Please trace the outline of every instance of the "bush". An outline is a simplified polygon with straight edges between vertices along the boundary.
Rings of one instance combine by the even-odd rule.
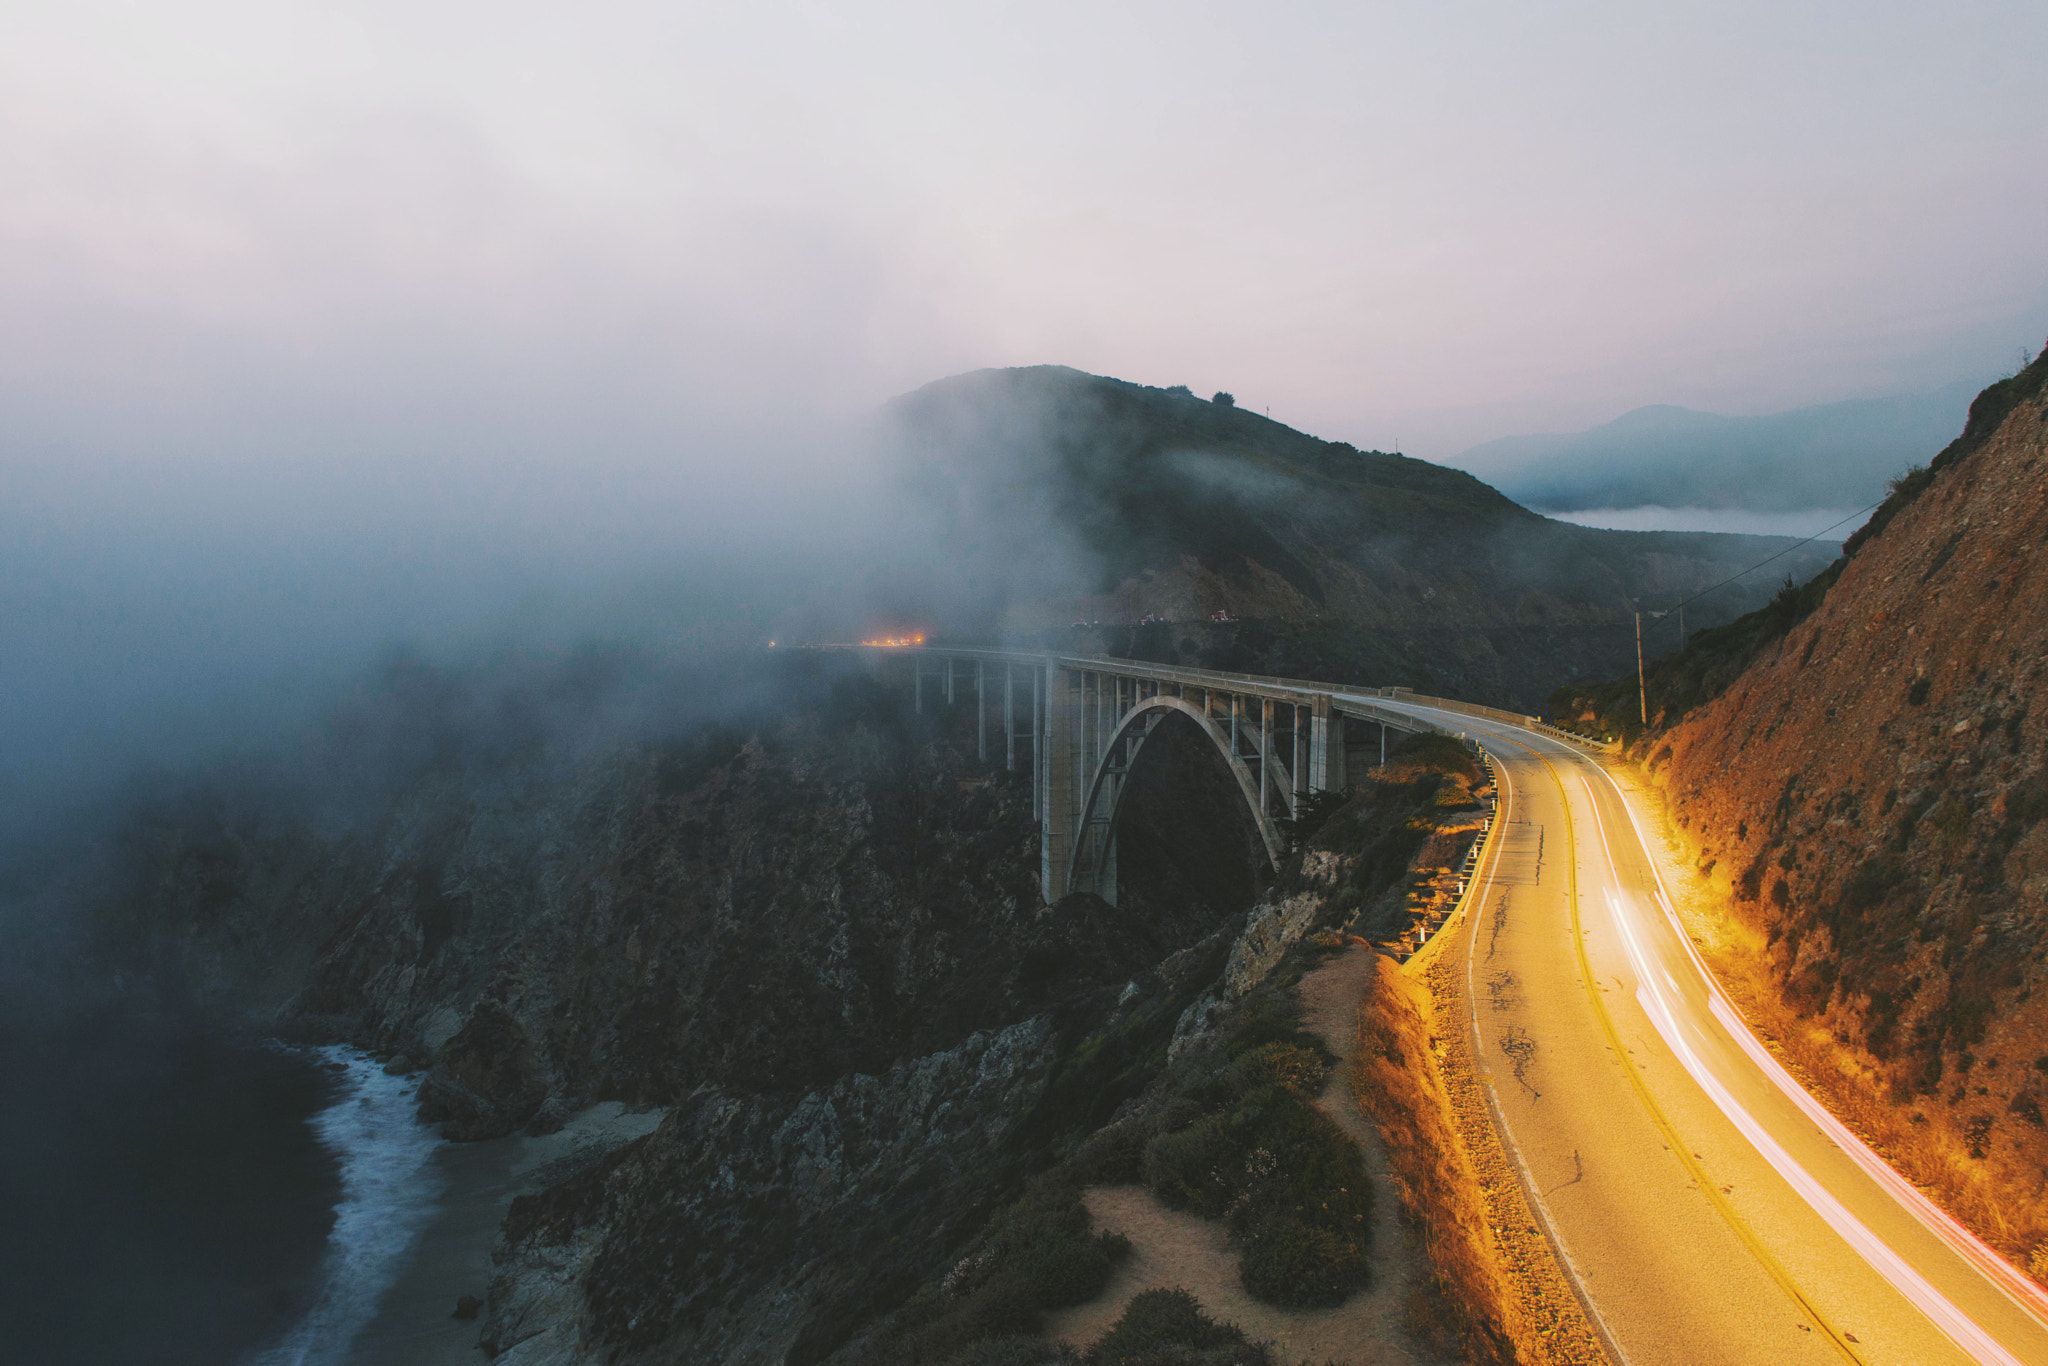
[[[1266,1302],[1286,1305],[1335,1304],[1366,1284],[1371,1187],[1358,1147],[1297,1088],[1273,1081],[1242,1093],[1227,1110],[1203,1117],[1182,1130],[1158,1135],[1145,1149],[1145,1183],[1169,1206],[1227,1220],[1241,1251],[1240,1274],[1248,1292]],[[1324,1066],[1308,1049],[1271,1045],[1240,1058],[1229,1073],[1247,1080],[1258,1072]]]
[[[1235,406],[1236,401],[1233,395],[1226,391],[1217,391],[1211,401],[1215,406],[1227,408]]]
[[[1106,1286],[1117,1262],[1130,1252],[1129,1242],[1117,1234],[1090,1236],[1088,1215],[1077,1199],[1062,1203],[1025,1201],[1006,1222],[995,1242],[997,1277],[1014,1280],[1024,1287],[1026,1300],[1037,1310],[1049,1310],[1084,1303],[1096,1297]]]
[[[1210,1218],[1222,1218],[1242,1183],[1243,1142],[1232,1115],[1211,1115],[1178,1132],[1158,1135],[1145,1148],[1142,1171],[1144,1183],[1170,1208],[1191,1210]]]
[[[984,1340],[974,1344],[948,1361],[947,1366],[1080,1366],[1081,1358],[1071,1349],[1028,1336],[1011,1336]]]
[[[1241,1249],[1240,1277],[1248,1293],[1261,1301],[1292,1307],[1334,1306],[1365,1285],[1368,1277],[1365,1255],[1358,1240],[1285,1214],[1263,1219],[1239,1238]]]
[[[1134,1297],[1117,1322],[1090,1353],[1091,1366],[1150,1366],[1155,1363],[1187,1361],[1190,1353],[1227,1349],[1214,1360],[1264,1364],[1270,1359],[1265,1349],[1249,1346],[1240,1328],[1208,1318],[1195,1298],[1183,1288],[1148,1290]]]

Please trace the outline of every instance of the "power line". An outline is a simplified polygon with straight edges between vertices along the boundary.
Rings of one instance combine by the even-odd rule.
[[[1786,547],[1775,554],[1749,567],[1733,576],[1697,593],[1666,609],[1659,615],[1667,615],[1725,586],[1731,584],[1844,524],[1873,511],[1886,500],[1881,500],[1844,517],[1827,527]]]

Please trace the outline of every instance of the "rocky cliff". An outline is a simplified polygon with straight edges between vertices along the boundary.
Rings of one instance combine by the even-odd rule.
[[[1088,1237],[1073,1185],[1095,1171],[1129,1183],[1154,1161],[1190,1177],[1162,1188],[1232,1222],[1277,1302],[1341,1300],[1368,1277],[1367,1247],[1353,1228],[1372,1199],[1349,1143],[1309,1102],[1329,1066],[1288,1005],[1258,994],[1311,932],[1334,922],[1394,926],[1438,851],[1426,836],[1446,793],[1470,787],[1464,752],[1405,760],[1329,821],[1306,859],[1260,872],[1242,816],[1207,745],[1156,740],[1133,784],[1119,907],[1082,895],[1044,906],[1032,889],[1037,847],[1026,780],[973,759],[970,702],[921,714],[854,662],[807,658],[753,667],[751,712],[679,726],[669,739],[563,740],[587,726],[517,722],[536,689],[406,665],[353,711],[324,760],[290,782],[271,769],[225,769],[137,804],[104,854],[121,875],[97,910],[103,955],[183,984],[268,1031],[351,1041],[425,1073],[420,1110],[457,1140],[550,1131],[587,1104],[610,1099],[667,1110],[654,1132],[557,1172],[513,1204],[498,1246],[480,1340],[514,1366],[602,1362],[947,1362],[976,1340],[1031,1330],[1042,1310],[1098,1294],[1113,1250]],[[1255,1185],[1252,1217],[1205,1186],[1215,1144],[1319,1155]],[[1304,1172],[1334,1173],[1331,1191],[1296,1191]]]
[[[1919,1179],[1937,1185],[2010,1252],[2023,1258],[2048,1235],[2041,1176],[2048,1168],[2048,964],[2048,464],[2048,363],[2039,362],[1981,397],[1966,432],[1929,470],[1911,475],[1835,573],[1804,596],[1789,593],[1777,631],[1757,631],[1750,665],[1670,728],[1637,741],[1698,858],[1757,931],[1784,997],[1808,1022],[1800,1034],[1827,1047],[1812,1060],[1835,1090],[1890,1098],[1859,1117]]]

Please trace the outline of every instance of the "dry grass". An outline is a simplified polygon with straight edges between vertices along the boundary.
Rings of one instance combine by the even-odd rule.
[[[1420,1230],[1433,1272],[1408,1305],[1411,1331],[1445,1349],[1461,1348],[1466,1360],[1488,1366],[1601,1363],[1606,1359],[1515,1181],[1457,1041],[1435,1036],[1433,1000],[1428,990],[1382,958],[1370,993],[1360,1009],[1352,1081],[1359,1106],[1378,1123],[1403,1207]]]
[[[1724,949],[1710,954],[1711,967],[1762,1039],[1802,1084],[1872,1148],[1958,1220],[2021,1267],[2047,1281],[2029,1262],[2048,1245],[2048,1203],[2044,1205],[2042,1171],[2031,1153],[2001,1144],[1982,1158],[1973,1157],[1951,1107],[1934,1096],[1894,1102],[1891,1069],[1811,1017],[1802,1017],[1783,997],[1762,958]]]

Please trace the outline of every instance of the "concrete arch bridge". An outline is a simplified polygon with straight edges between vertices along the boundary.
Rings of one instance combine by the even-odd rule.
[[[953,703],[972,688],[980,756],[988,759],[992,725],[1009,770],[1027,763],[1033,776],[1034,811],[1041,828],[1041,893],[1050,901],[1079,890],[1116,902],[1116,835],[1130,771],[1159,726],[1176,714],[1193,724],[1225,763],[1269,861],[1277,866],[1289,847],[1279,822],[1295,816],[1309,792],[1344,788],[1353,765],[1385,760],[1389,732],[1437,732],[1468,739],[1465,717],[1488,717],[1522,726],[1541,726],[1535,718],[1389,688],[1372,688],[1159,665],[1109,657],[940,648],[854,647],[866,649],[883,669],[901,669],[921,711],[929,697]]]

